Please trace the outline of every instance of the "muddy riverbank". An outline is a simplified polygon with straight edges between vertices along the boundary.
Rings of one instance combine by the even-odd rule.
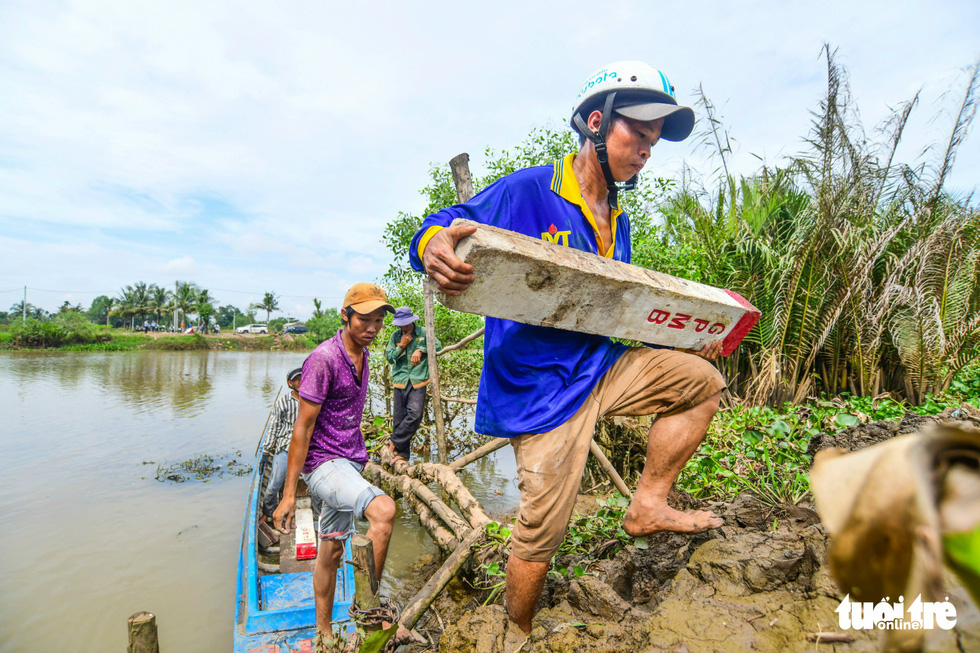
[[[880,648],[878,631],[848,630],[849,642],[832,644],[811,642],[814,633],[840,632],[836,610],[844,596],[835,585],[826,567],[828,537],[812,505],[772,506],[745,492],[729,504],[704,504],[723,516],[726,525],[709,533],[690,536],[663,533],[647,538],[647,549],[628,547],[610,558],[589,564],[583,576],[550,574],[535,620],[531,641],[523,650],[562,652],[672,651],[693,653],[721,651],[874,651]],[[431,650],[462,653],[511,652],[523,639],[508,622],[500,598],[485,606],[486,592],[475,592],[461,582],[454,584],[420,626],[433,641]],[[834,446],[855,450],[900,434],[916,431],[938,419],[961,419],[980,427],[980,412],[966,407],[933,418],[909,413],[903,420],[870,423],[813,438],[812,451]],[[927,651],[946,652],[980,650],[980,614],[954,578],[948,576],[949,598],[958,611],[955,629],[930,631],[926,637]],[[671,500],[678,508],[696,507],[696,502],[676,491]],[[594,497],[580,497],[580,510],[596,504]],[[573,568],[574,559],[561,559],[555,567]]]

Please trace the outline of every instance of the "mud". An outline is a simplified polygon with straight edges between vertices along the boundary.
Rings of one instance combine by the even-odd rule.
[[[688,496],[673,492],[670,502],[679,508],[708,507],[724,517],[724,527],[694,536],[662,533],[649,537],[646,551],[629,546],[610,559],[592,563],[583,577],[548,579],[535,619],[531,640],[521,650],[568,652],[668,651],[682,653],[745,651],[836,651],[859,652],[880,650],[880,631],[847,630],[852,642],[814,644],[806,636],[822,632],[840,632],[836,610],[843,598],[826,569],[827,536],[812,506],[770,506],[745,493],[731,503],[696,506]],[[480,605],[481,598],[457,581],[420,625],[431,641],[429,650],[464,653],[512,653],[522,642],[521,633],[508,621],[502,605]],[[957,608],[957,625],[952,631],[929,631],[925,650],[935,652],[980,651],[980,613],[950,576],[950,599]],[[908,413],[900,422],[877,422],[851,427],[837,434],[821,434],[813,439],[810,453],[833,446],[854,450],[903,433],[916,431],[937,419]],[[966,407],[940,415],[939,419],[961,419],[980,426],[980,411]],[[578,561],[561,560],[559,566],[570,566]]]

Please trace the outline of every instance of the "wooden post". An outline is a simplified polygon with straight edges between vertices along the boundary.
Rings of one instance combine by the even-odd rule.
[[[460,203],[464,203],[470,200],[475,194],[468,165],[469,158],[468,153],[461,153],[450,160],[450,166],[452,171],[454,183],[457,191],[457,196]]]
[[[376,571],[373,543],[366,535],[357,534],[351,538],[351,547],[354,566],[355,592],[355,600],[360,609],[364,610],[381,606],[378,594],[379,582]]]
[[[430,382],[429,386],[434,400],[431,403],[436,425],[438,459],[441,464],[446,464],[448,460],[448,445],[447,445],[440,390],[439,375],[435,352],[426,356],[429,369]],[[424,313],[427,350],[434,350],[436,342],[434,308],[434,283],[429,277],[423,281],[424,293]]]
[[[141,610],[128,618],[128,644],[127,653],[159,653],[158,633],[155,615]]]

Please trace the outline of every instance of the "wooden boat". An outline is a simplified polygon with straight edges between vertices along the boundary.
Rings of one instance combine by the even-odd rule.
[[[288,535],[281,535],[279,546],[266,549],[261,546],[258,521],[261,514],[261,496],[269,477],[271,461],[259,459],[254,469],[243,524],[243,532],[238,570],[234,639],[234,653],[307,653],[312,650],[312,643],[315,633],[315,612],[312,575],[314,560],[296,560],[295,530]],[[349,539],[345,545],[345,562],[339,567],[333,610],[334,628],[350,632],[355,631],[348,612],[354,596],[354,582],[352,566],[346,562],[351,560]],[[312,518],[309,495],[302,480],[297,492],[297,522],[303,511],[311,512],[307,517]],[[260,443],[267,435],[268,423]]]

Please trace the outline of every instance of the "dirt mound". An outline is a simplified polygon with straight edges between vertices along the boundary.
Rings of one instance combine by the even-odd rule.
[[[811,456],[822,449],[838,447],[852,452],[899,435],[903,435],[916,432],[927,426],[937,422],[954,421],[963,421],[980,428],[980,410],[966,403],[957,408],[949,408],[936,416],[926,416],[907,411],[901,421],[885,420],[852,426],[833,434],[821,433],[813,437],[807,451]]]
[[[530,644],[521,650],[564,652],[674,651],[689,653],[724,651],[878,651],[880,631],[847,630],[850,643],[814,645],[807,635],[840,631],[836,611],[843,597],[826,570],[827,536],[815,511],[806,506],[770,506],[745,493],[727,505],[707,504],[725,519],[724,527],[695,536],[661,533],[648,538],[648,549],[626,548],[611,559],[593,563],[582,577],[549,578],[535,620]],[[520,641],[500,605],[481,606],[473,600],[439,606],[449,616],[437,650],[466,653],[512,652]],[[822,434],[812,439],[811,452],[834,446],[855,450],[900,434],[913,432],[939,419],[967,420],[980,427],[980,410],[964,407],[933,418],[909,413],[899,422],[877,422],[852,427],[836,434]],[[980,650],[980,613],[956,588],[949,594],[957,608],[958,624],[952,631],[931,631],[927,637],[927,652]],[[690,498],[673,496],[678,508],[693,507]]]

